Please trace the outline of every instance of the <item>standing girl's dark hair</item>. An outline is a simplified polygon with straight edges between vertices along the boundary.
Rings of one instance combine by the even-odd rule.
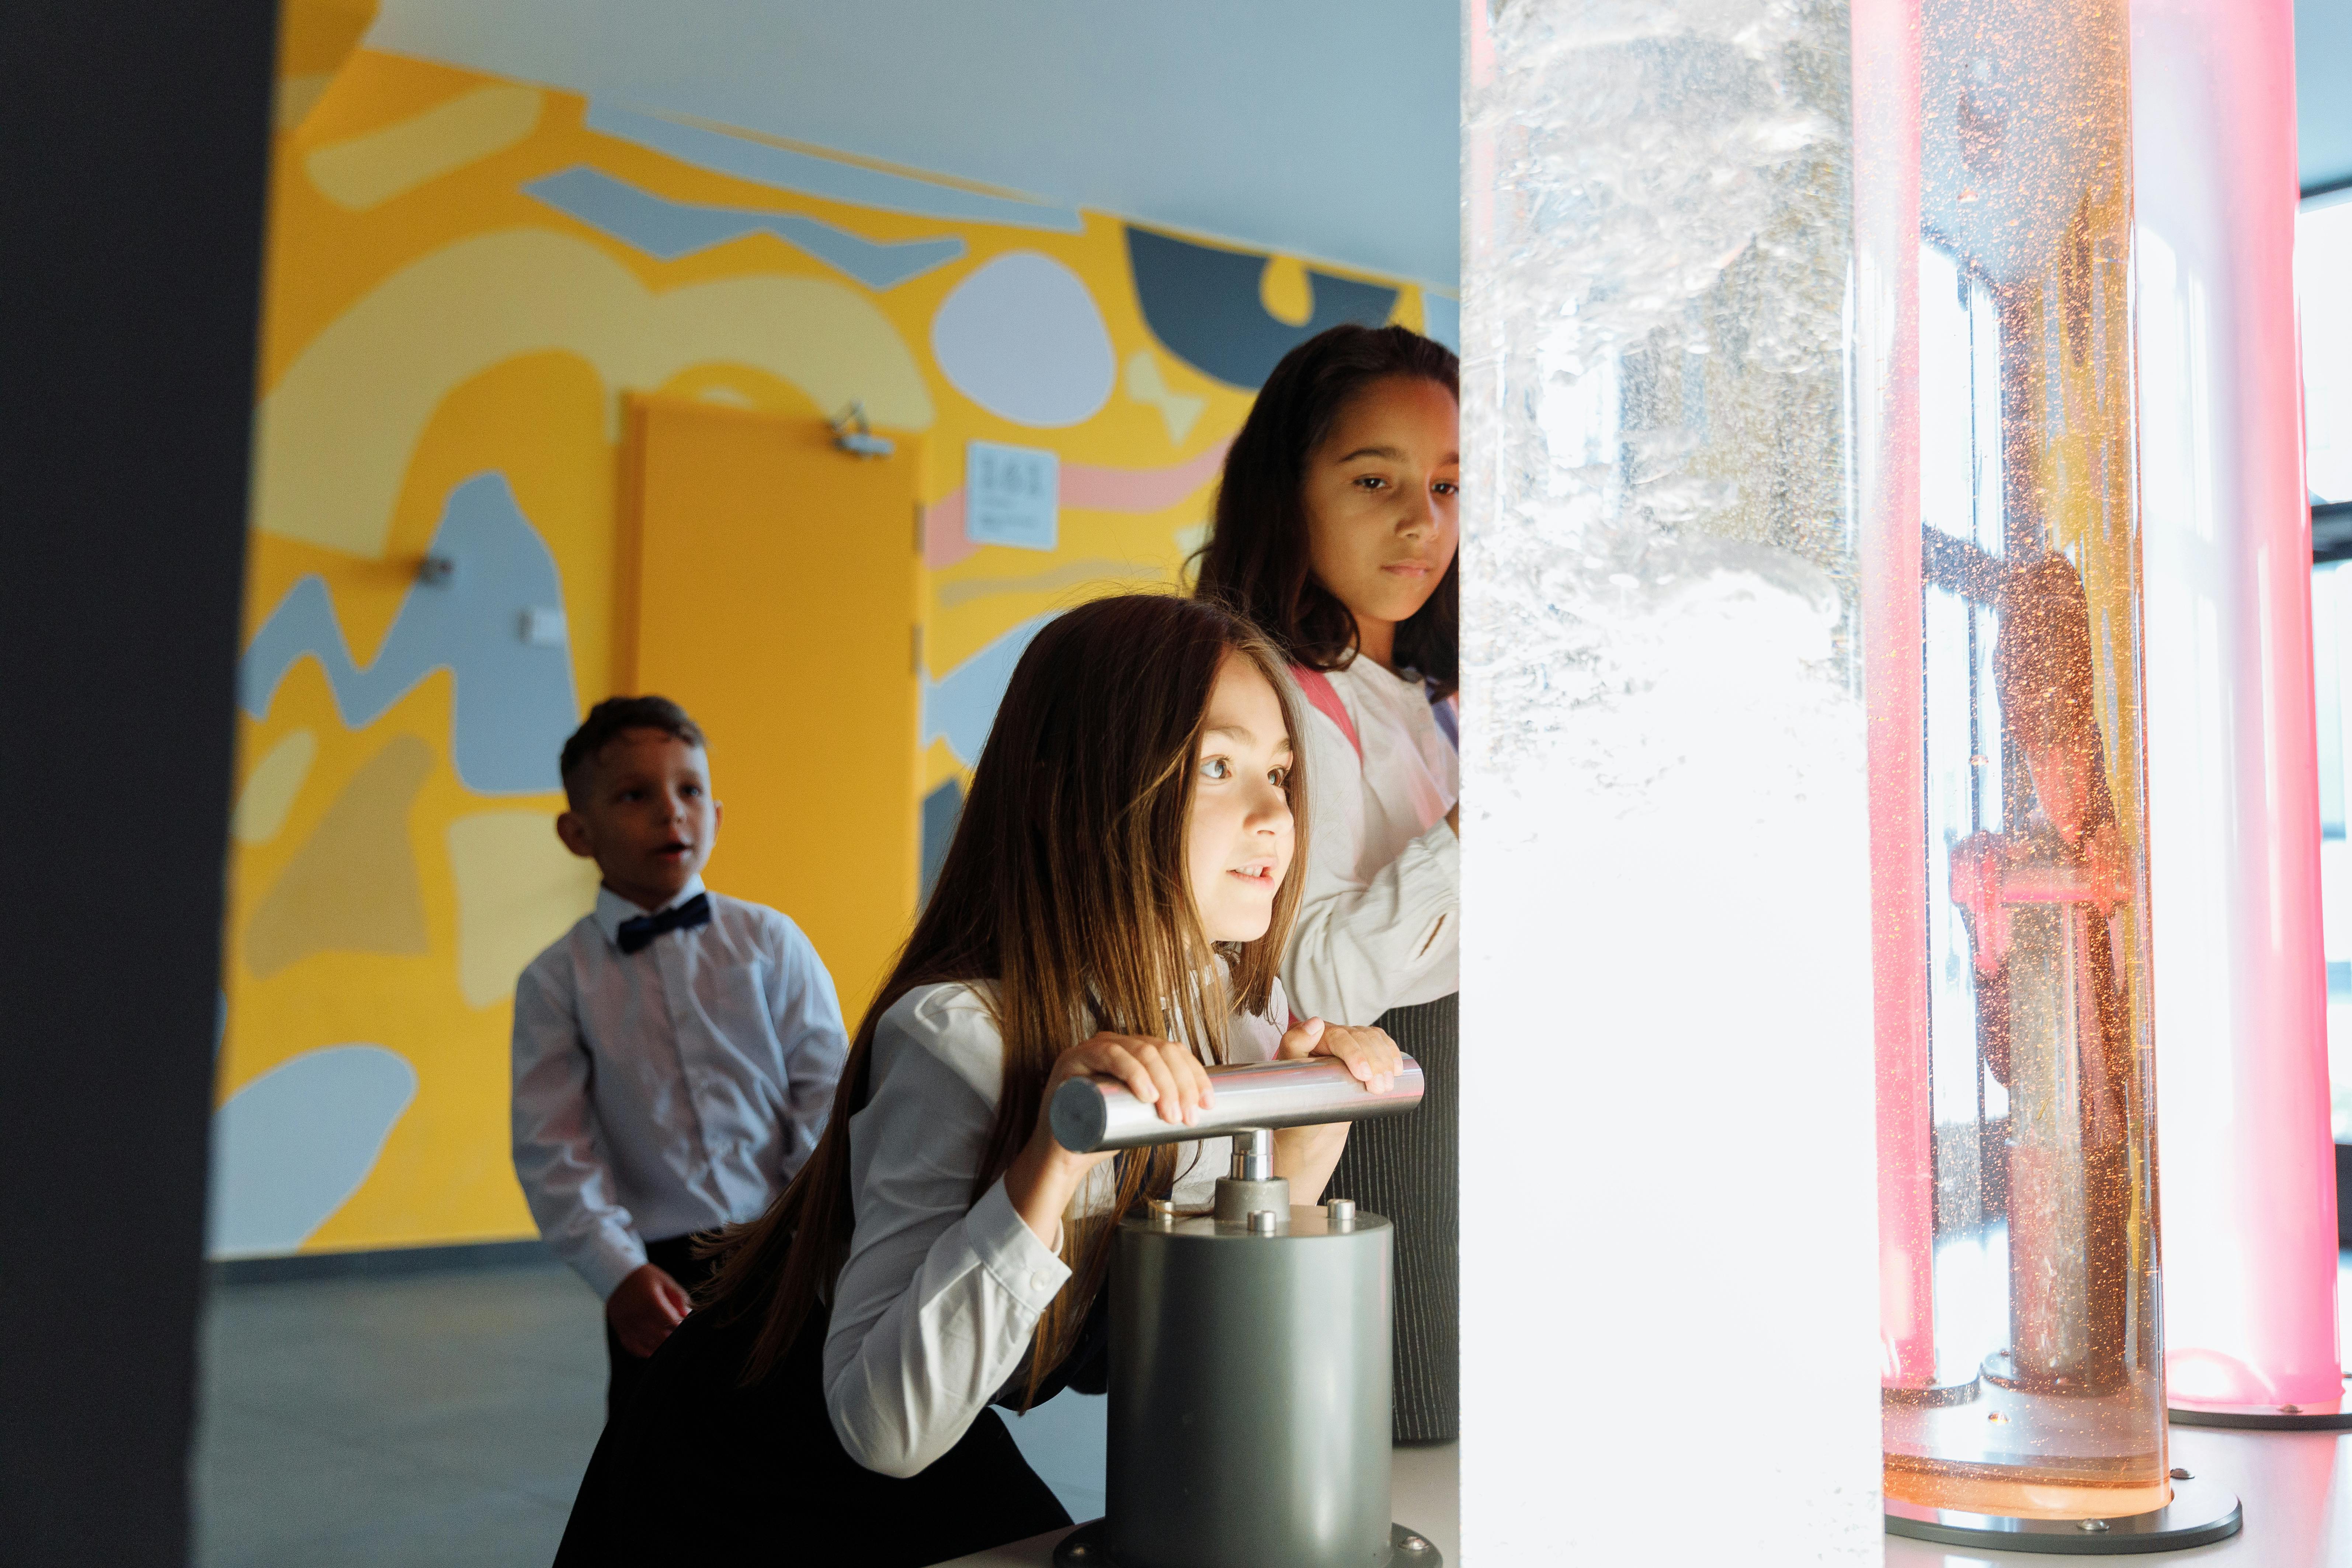
[[[1221,1061],[1231,1012],[1266,1010],[1298,898],[1298,876],[1286,878],[1264,936],[1223,951],[1225,980],[1202,930],[1187,869],[1186,830],[1210,695],[1227,657],[1248,660],[1275,688],[1291,734],[1299,731],[1276,652],[1247,624],[1218,605],[1165,595],[1132,595],[1091,602],[1049,623],[1023,655],[1001,705],[934,891],[854,1038],[827,1130],[801,1173],[760,1219],[725,1233],[704,1308],[724,1321],[756,1315],[761,1323],[742,1379],[755,1384],[775,1368],[842,1268],[855,1226],[848,1122],[866,1099],[866,1064],[879,1019],[908,991],[938,983],[972,983],[992,1003],[1003,1044],[1003,1088],[986,1152],[971,1190],[975,1202],[1011,1165],[1036,1125],[1044,1089],[1061,1053],[1101,1030],[1192,1042]],[[1065,1226],[1063,1255],[1074,1276],[1038,1323],[1030,1362],[1031,1392],[1067,1352],[1105,1277],[1111,1224],[1143,1195],[1168,1195],[1176,1154],[1168,1146],[1120,1155],[1114,1207]],[[1286,784],[1301,864],[1306,838],[1304,776],[1294,769]]]
[[[1210,537],[1198,558],[1197,594],[1229,605],[1265,630],[1289,662],[1322,671],[1344,667],[1358,650],[1356,621],[1347,606],[1313,577],[1303,487],[1308,462],[1347,404],[1378,381],[1399,377],[1430,380],[1458,397],[1458,359],[1443,345],[1402,327],[1339,325],[1291,350],[1269,376],[1225,459]],[[1454,692],[1458,679],[1458,562],[1450,564],[1423,606],[1395,629],[1394,661],[1430,681],[1439,698]]]

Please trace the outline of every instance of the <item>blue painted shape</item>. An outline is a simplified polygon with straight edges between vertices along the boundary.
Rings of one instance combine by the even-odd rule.
[[[961,815],[964,795],[961,784],[950,778],[925,795],[920,805],[920,865],[919,899],[927,901],[940,876]]]
[[[1099,1519],[1106,1512],[1108,1396],[1066,1390],[1026,1413],[1004,1412],[1009,1431],[1030,1468],[1046,1483],[1074,1520]]]
[[[1055,616],[1047,614],[1024,622],[998,637],[935,682],[926,671],[922,682],[921,746],[928,747],[933,739],[944,739],[961,762],[973,766],[983,749],[996,712],[1021,657],[1038,632]]]
[[[1442,343],[1458,355],[1460,352],[1460,301],[1424,289],[1423,294],[1424,319],[1424,335]]]
[[[415,1097],[418,1080],[411,1063],[394,1051],[370,1044],[345,1044],[303,1052],[248,1082],[214,1113],[206,1252],[215,1258],[293,1252],[352,1195],[372,1171],[393,1128]]]
[[[869,289],[883,291],[963,256],[965,241],[956,237],[888,243],[869,240],[848,230],[804,216],[672,201],[583,164],[523,185],[525,194],[658,259],[673,259],[755,233],[768,233],[814,256]]]
[[[1257,390],[1284,355],[1301,342],[1344,321],[1376,327],[1386,323],[1398,298],[1398,289],[1307,269],[1313,296],[1310,320],[1295,327],[1265,312],[1259,286],[1267,256],[1190,243],[1130,225],[1126,228],[1131,268],[1145,322],[1166,348],[1202,373],[1244,390]]]
[[[658,151],[696,166],[833,201],[925,216],[1066,233],[1082,232],[1084,223],[1076,208],[993,195],[847,163],[592,100],[584,120],[589,129]]]
[[[265,716],[288,670],[302,657],[317,658],[329,678],[342,721],[352,730],[371,724],[435,669],[449,668],[455,683],[452,752],[459,777],[468,789],[484,794],[536,794],[559,789],[558,756],[578,718],[568,640],[534,644],[523,638],[525,611],[563,607],[562,588],[553,556],[520,509],[505,476],[492,470],[467,479],[450,491],[430,552],[456,563],[447,582],[412,584],[373,663],[363,669],[354,665],[324,580],[312,574],[297,582],[271,613],[245,652],[240,668],[241,706],[255,719]]]

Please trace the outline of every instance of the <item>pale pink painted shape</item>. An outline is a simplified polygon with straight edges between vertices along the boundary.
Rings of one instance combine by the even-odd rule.
[[[2154,956],[2167,1358],[2172,1398],[2232,1404],[2320,1403],[2340,1398],[2334,1154],[2329,1124],[2307,515],[2292,260],[2297,184],[2292,0],[2132,0],[2137,222],[2202,287],[2203,385],[2191,389],[2212,477],[2210,535],[2146,541],[2150,595],[2193,595],[2216,630],[2220,668],[2200,668],[2203,710],[2221,717],[2194,741],[2228,759],[2214,789],[2176,769],[2151,775],[2151,827],[2160,934]],[[2211,887],[2173,880],[2174,895],[2210,899],[2214,951],[2166,951],[2168,857],[2202,855]],[[2151,689],[2150,742],[2161,755],[2160,722],[2189,723],[2200,703]],[[2143,406],[2143,429],[2176,429],[2181,410]],[[2168,1027],[2168,1015],[2225,1020],[2224,1029]],[[2168,305],[2143,291],[2141,331]],[[2227,1084],[2229,1092],[2168,1093],[2168,1086]]]
[[[1144,513],[1164,510],[1192,496],[1218,474],[1231,440],[1218,441],[1186,461],[1160,468],[1135,469],[1066,462],[1060,465],[1058,503],[1070,509]],[[951,566],[970,557],[979,548],[963,534],[965,494],[961,487],[924,510],[925,563],[935,569]]]
[[[1919,0],[1853,0],[1851,14],[1854,92],[1854,211],[1861,346],[1857,405],[1862,607],[1867,724],[1881,1271],[1882,1374],[1886,1383],[1917,1385],[1936,1373],[1933,1287],[1933,1170],[1926,946],[1927,891],[1919,443],[1918,270],[1921,137]]]

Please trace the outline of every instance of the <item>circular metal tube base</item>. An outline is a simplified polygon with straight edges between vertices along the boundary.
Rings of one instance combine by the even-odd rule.
[[[2174,1482],[2173,1500],[2167,1507],[2146,1513],[2099,1520],[2042,1520],[1978,1514],[1923,1507],[1890,1500],[1885,1502],[1885,1528],[1889,1533],[1946,1545],[2009,1552],[2091,1555],[2134,1554],[2180,1550],[2218,1542],[2237,1533],[2243,1523],[2239,1500],[2230,1490],[2211,1482],[2191,1479]],[[1098,1560],[1076,1559],[1083,1565]]]
[[[1108,1547],[1106,1521],[1098,1519],[1078,1526],[1056,1546],[1053,1559],[1055,1568],[1118,1568]],[[1443,1554],[1426,1536],[1392,1522],[1391,1538],[1391,1554],[1385,1568],[1443,1568]]]
[[[2168,1412],[2170,1423],[2180,1426],[2281,1431],[2352,1431],[2352,1397],[2318,1404],[2297,1405],[2172,1405]]]

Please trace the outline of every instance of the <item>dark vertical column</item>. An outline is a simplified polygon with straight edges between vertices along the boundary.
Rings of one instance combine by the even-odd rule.
[[[267,0],[0,1],[0,758],[7,819],[0,858],[0,1557],[11,1564],[160,1564],[183,1563],[219,943],[275,13]]]

